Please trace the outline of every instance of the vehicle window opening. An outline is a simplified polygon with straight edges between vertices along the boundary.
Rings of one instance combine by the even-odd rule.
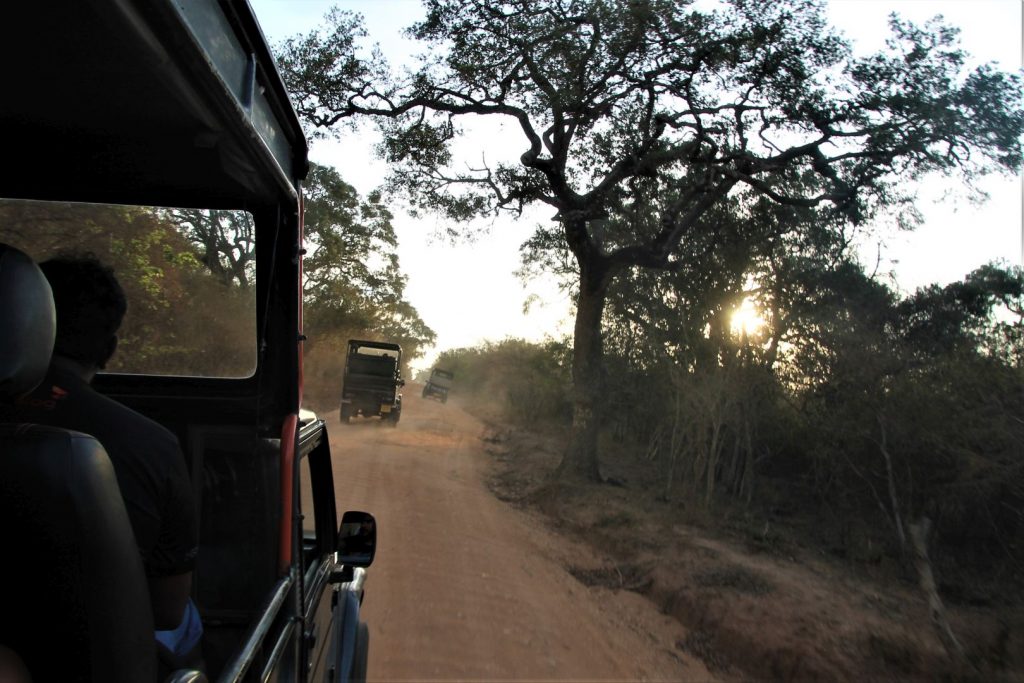
[[[19,248],[39,263],[55,256],[89,255],[112,268],[128,299],[128,310],[118,334],[118,347],[105,373],[232,378],[250,378],[256,370],[256,250],[254,218],[248,211],[238,211],[0,199],[0,241]]]

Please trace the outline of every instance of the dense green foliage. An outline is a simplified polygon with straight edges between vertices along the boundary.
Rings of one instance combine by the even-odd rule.
[[[715,306],[702,311],[714,331],[709,348],[691,349],[707,366],[724,339],[723,323],[752,269],[786,268],[785,283],[799,282],[799,271],[834,258],[846,228],[886,210],[912,220],[914,181],[932,172],[969,178],[992,171],[1018,170],[1024,119],[1020,78],[985,66],[967,71],[955,30],[935,21],[918,27],[894,18],[886,51],[856,58],[846,40],[826,24],[823,4],[815,0],[692,2],[681,0],[506,0],[426,0],[426,17],[407,31],[429,49],[414,69],[393,74],[379,52],[360,60],[355,48],[364,31],[357,16],[334,11],[320,29],[285,42],[280,49],[282,72],[305,122],[319,132],[365,116],[377,121],[384,135],[381,152],[391,165],[390,187],[404,194],[415,208],[438,212],[457,222],[542,202],[556,211],[556,228],[540,227],[528,252],[539,265],[567,265],[574,274],[577,318],[573,343],[573,429],[561,472],[597,479],[597,428],[604,385],[603,310],[623,285],[658,299],[660,275],[638,276],[639,268],[673,272],[678,296],[698,291],[714,296]],[[482,115],[505,121],[504,140],[517,148],[503,154],[495,145],[460,158],[456,145],[464,122]],[[798,298],[786,287],[764,296],[782,309],[799,309]],[[776,316],[778,344],[765,352],[777,354],[795,316]],[[773,213],[786,230],[772,230]]]

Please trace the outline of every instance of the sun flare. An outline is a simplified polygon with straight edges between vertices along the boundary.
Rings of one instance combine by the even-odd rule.
[[[744,332],[749,336],[757,334],[765,327],[766,323],[752,299],[746,298],[739,307],[733,314],[731,320],[731,328],[734,334],[739,334]]]

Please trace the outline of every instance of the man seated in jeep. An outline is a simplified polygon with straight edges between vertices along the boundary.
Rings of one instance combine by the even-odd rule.
[[[104,447],[112,462],[147,576],[157,640],[169,651],[160,653],[163,665],[171,668],[199,665],[202,627],[199,615],[189,596],[198,543],[196,510],[184,457],[175,436],[164,427],[94,390],[90,384],[96,373],[105,367],[117,347],[117,333],[127,309],[126,297],[111,269],[90,258],[55,258],[39,265],[52,288],[56,311],[57,327],[53,356],[45,379],[36,389],[13,406],[11,419],[80,431],[94,436]]]

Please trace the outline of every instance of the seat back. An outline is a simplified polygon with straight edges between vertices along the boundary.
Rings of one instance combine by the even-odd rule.
[[[156,680],[155,646],[147,582],[112,466],[102,446],[92,437],[71,431],[35,425],[0,423],[0,544],[5,558],[0,564],[0,643],[9,646],[24,660],[35,681],[147,682]],[[40,270],[25,254],[0,244],[0,404],[12,404],[41,382],[52,351],[55,327],[52,295]]]

